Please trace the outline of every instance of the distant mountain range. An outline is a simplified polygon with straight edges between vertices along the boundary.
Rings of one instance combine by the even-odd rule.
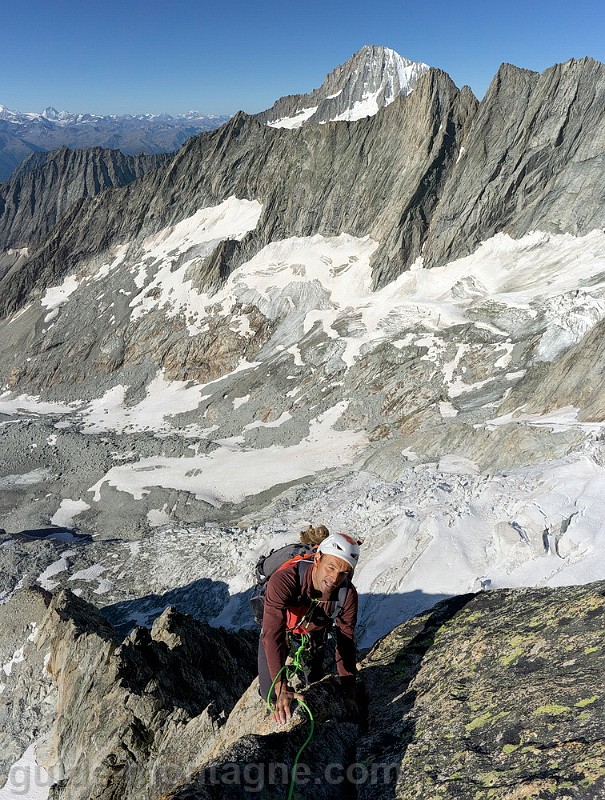
[[[165,153],[175,151],[190,137],[204,131],[216,129],[230,118],[224,115],[206,115],[193,111],[178,116],[145,114],[139,115],[103,115],[73,113],[48,107],[40,113],[24,113],[11,110],[0,104],[0,182],[7,180],[21,161],[34,152],[50,151],[61,147],[78,148],[99,147],[118,149],[125,155]]]

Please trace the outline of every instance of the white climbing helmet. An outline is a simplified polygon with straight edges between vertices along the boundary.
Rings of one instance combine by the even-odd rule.
[[[319,544],[317,553],[334,555],[348,563],[354,571],[359,559],[360,549],[357,540],[345,534],[339,533],[330,535]]]

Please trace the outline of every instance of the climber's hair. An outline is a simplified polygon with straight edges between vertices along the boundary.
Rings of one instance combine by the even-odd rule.
[[[313,525],[309,524],[307,528],[300,533],[300,541],[304,544],[312,546],[318,545],[329,536],[329,531],[326,526],[321,524],[314,527]]]

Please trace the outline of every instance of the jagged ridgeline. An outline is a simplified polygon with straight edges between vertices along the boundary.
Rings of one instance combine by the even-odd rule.
[[[580,235],[603,225],[602,142],[593,132],[603,130],[605,66],[588,58],[555,66],[541,75],[506,65],[498,73],[480,105],[467,87],[459,91],[446,74],[433,69],[421,77],[410,95],[401,96],[375,116],[352,123],[317,125],[294,130],[274,129],[240,112],[220,130],[191,139],[170,163],[122,191],[103,194],[72,209],[24,265],[9,271],[0,285],[0,313],[7,314],[62,277],[85,258],[99,255],[112,245],[129,242],[192,215],[197,209],[220,203],[231,196],[262,202],[263,211],[255,230],[232,247],[220,246],[199,288],[216,288],[217,282],[271,241],[293,236],[338,235],[370,236],[381,244],[372,259],[375,288],[395,278],[422,254],[430,267],[472,252],[478,244],[501,230],[517,237],[536,229]]]
[[[0,185],[0,239],[2,251],[29,248],[33,249],[45,240],[51,230],[73,205],[86,198],[94,196],[108,189],[123,187],[167,161],[169,157],[165,155],[147,155],[125,156],[118,150],[109,150],[98,147],[81,150],[72,150],[66,147],[47,153],[34,153],[20,164],[6,183]]]
[[[364,656],[360,663],[361,713],[358,723],[351,719],[334,678],[327,677],[307,690],[306,700],[316,720],[313,737],[301,756],[296,792],[327,800],[425,800],[511,800],[519,798],[596,800],[605,796],[605,700],[603,695],[605,582],[579,587],[488,592],[451,599],[393,629]],[[214,629],[170,608],[155,620],[151,628],[137,628],[124,640],[94,607],[66,591],[53,595],[33,589],[16,592],[0,616],[0,658],[5,664],[2,684],[0,782],[18,758],[9,784],[26,792],[46,790],[54,800],[94,800],[116,796],[126,800],[204,800],[256,796],[286,799],[295,756],[309,733],[309,722],[301,712],[284,728],[270,722],[257,693],[254,635]],[[39,768],[27,769],[34,746],[20,756],[34,737]]]

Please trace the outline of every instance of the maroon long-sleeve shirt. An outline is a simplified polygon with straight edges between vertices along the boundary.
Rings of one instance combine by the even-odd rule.
[[[287,659],[286,624],[287,610],[300,606],[310,607],[315,606],[305,627],[311,633],[326,627],[330,624],[330,618],[321,610],[327,606],[327,602],[337,600],[339,589],[330,594],[324,594],[313,588],[312,577],[313,566],[308,566],[299,585],[298,565],[296,562],[273,572],[267,584],[264,606],[262,641],[270,674],[273,680]],[[358,602],[358,595],[354,586],[350,583],[342,609],[335,621],[336,629],[336,662],[337,670],[345,685],[351,686],[354,682],[356,670],[356,654],[354,634],[357,620]]]

